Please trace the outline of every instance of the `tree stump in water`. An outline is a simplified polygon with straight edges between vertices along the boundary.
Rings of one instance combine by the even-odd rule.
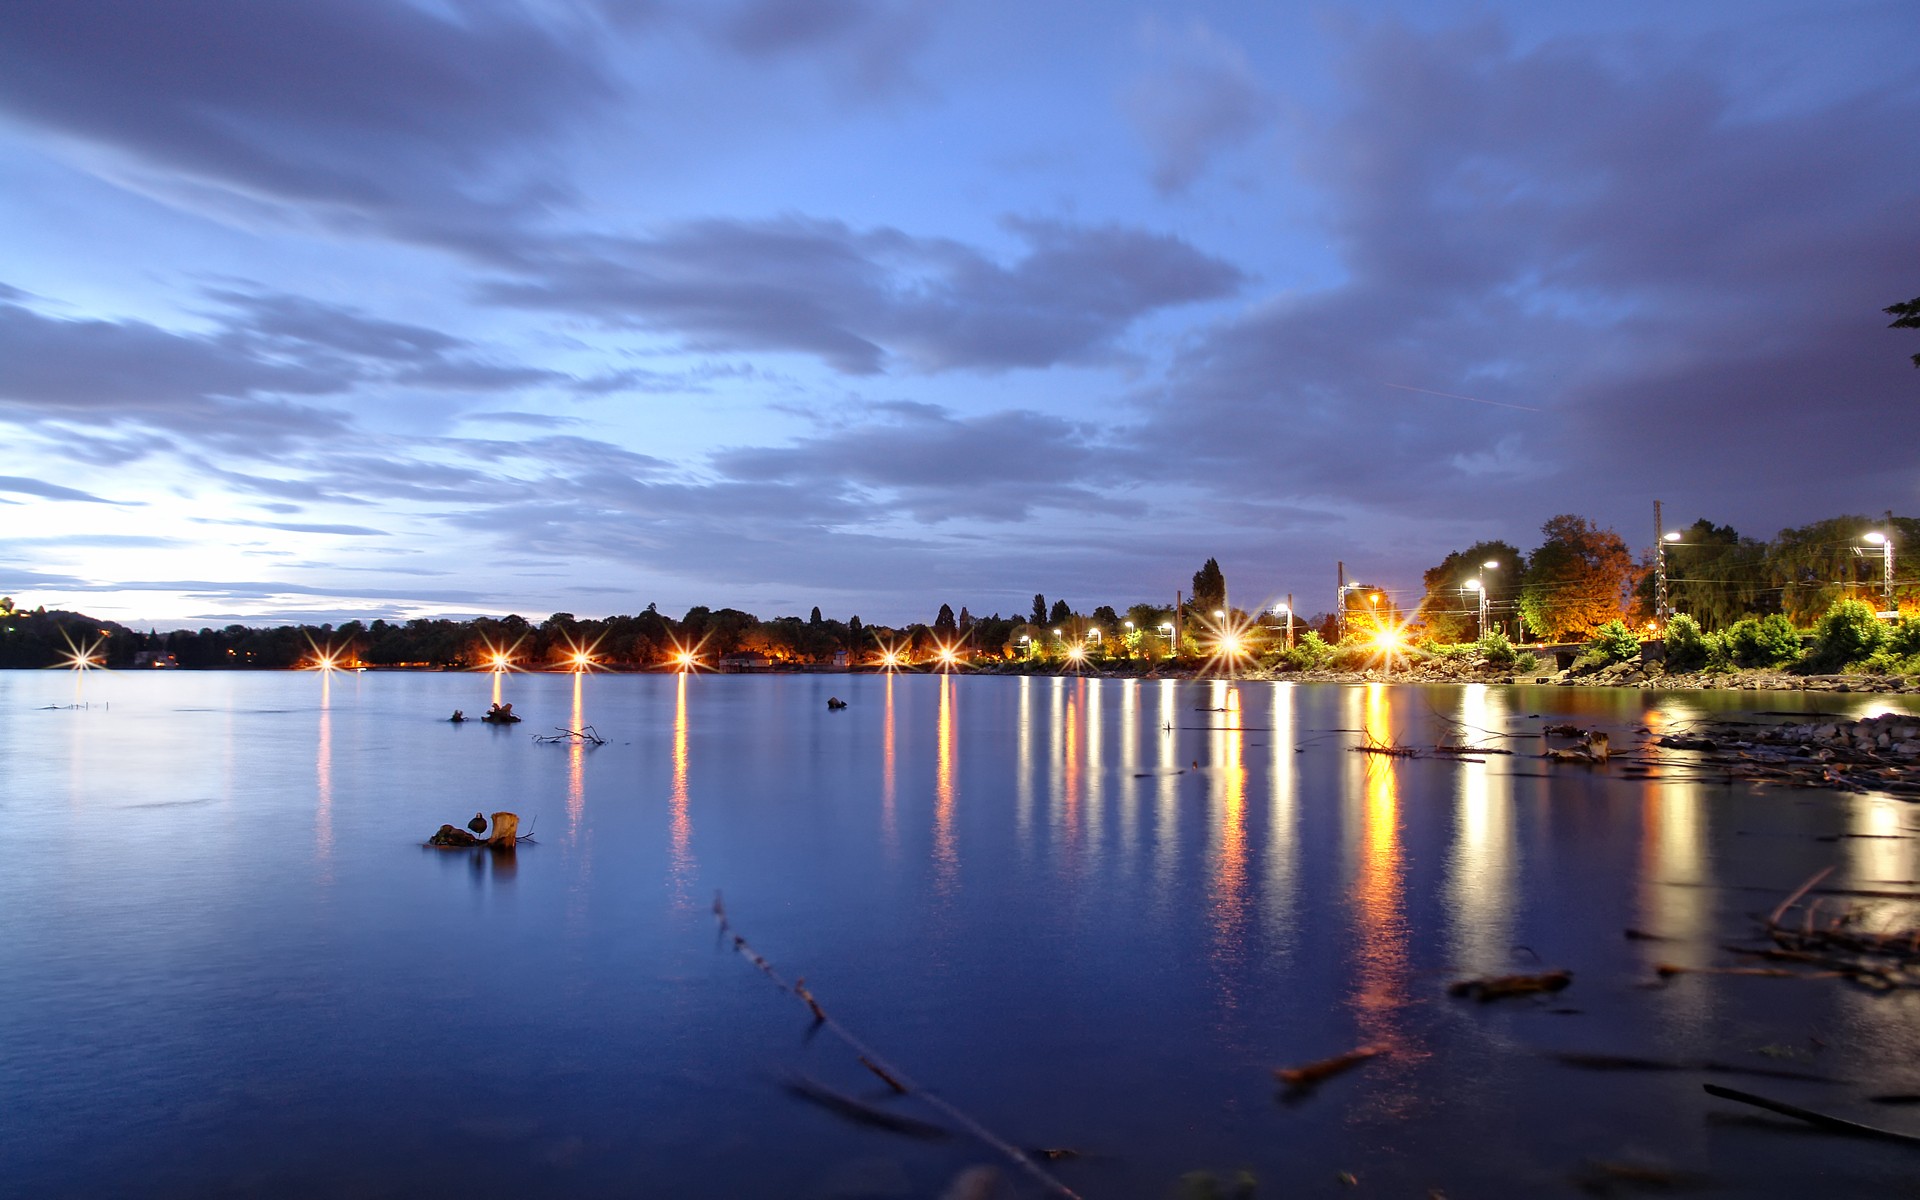
[[[512,849],[516,847],[518,817],[513,812],[493,812],[492,817],[493,832],[485,844],[494,849]]]

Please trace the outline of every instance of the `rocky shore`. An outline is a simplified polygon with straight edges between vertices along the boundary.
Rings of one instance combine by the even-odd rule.
[[[1474,683],[1576,687],[1605,687],[1673,691],[1696,690],[1805,691],[1887,694],[1920,694],[1920,676],[1849,674],[1806,675],[1776,670],[1747,670],[1668,673],[1658,661],[1631,661],[1602,667],[1555,669],[1551,662],[1502,666],[1482,662],[1434,658],[1396,663],[1393,667],[1359,670],[1285,670],[1244,667],[1233,673],[1239,679],[1345,683],[1455,684]],[[1074,671],[1012,663],[971,668],[970,673],[1057,675],[1077,675],[1108,678],[1212,678],[1218,672],[1205,666],[1158,664],[1146,669],[1108,669],[1090,665]]]

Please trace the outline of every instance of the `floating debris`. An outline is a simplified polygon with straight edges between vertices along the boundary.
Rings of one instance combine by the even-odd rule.
[[[1341,1074],[1375,1057],[1388,1053],[1390,1048],[1385,1045],[1369,1045],[1332,1057],[1291,1068],[1276,1068],[1273,1073],[1277,1080],[1286,1085],[1292,1093],[1305,1093],[1331,1077]]]
[[[1765,1097],[1713,1084],[1703,1084],[1703,1089],[1710,1095],[1750,1105],[1797,1119],[1829,1132],[1874,1139],[1895,1141],[1920,1146],[1920,1136],[1874,1127],[1810,1110]]]
[[[787,1081],[785,1087],[790,1094],[810,1102],[853,1122],[905,1136],[928,1140],[941,1140],[951,1136],[951,1131],[939,1125],[899,1114],[887,1112],[836,1091],[806,1077],[798,1076]]]
[[[1484,1002],[1502,998],[1560,992],[1571,985],[1573,972],[1562,969],[1536,974],[1518,974],[1457,981],[1448,986],[1448,995],[1456,997],[1472,997]]]
[[[605,739],[600,736],[591,724],[576,730],[565,727],[556,727],[556,733],[533,735],[533,742],[540,744],[582,744],[605,745]]]

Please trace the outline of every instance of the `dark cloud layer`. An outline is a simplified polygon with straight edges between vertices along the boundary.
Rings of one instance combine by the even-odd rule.
[[[223,0],[57,2],[31,0],[8,6],[0,49],[0,108],[21,122],[122,152],[141,166],[165,169],[170,190],[242,212],[276,204],[289,216],[343,227],[370,226],[425,241],[489,252],[502,222],[553,199],[553,189],[497,170],[504,150],[531,150],[581,110],[602,105],[614,94],[583,33],[558,30],[515,4],[460,4],[437,10],[385,0],[319,0],[289,5]]]
[[[787,351],[811,355],[848,374],[873,374],[897,362],[917,371],[1035,368],[1107,358],[1133,322],[1161,309],[1233,295],[1245,280],[1239,269],[1175,237],[1113,226],[1089,228],[1024,218],[1007,222],[1028,249],[1009,266],[959,242],[913,236],[893,229],[858,231],[840,222],[795,217],[768,221],[710,220],[687,224],[650,239],[598,239],[550,248],[528,278],[499,280],[482,289],[484,299],[507,306],[575,313],[599,321],[667,332],[702,350]]]
[[[1228,487],[1277,485],[1406,515],[1439,502],[1465,515],[1600,506],[1665,492],[1739,498],[1773,517],[1860,502],[1872,477],[1890,499],[1915,494],[1910,439],[1872,435],[1912,424],[1913,387],[1877,337],[1876,310],[1905,287],[1919,253],[1920,159],[1888,153],[1908,136],[1911,89],[1762,115],[1743,110],[1713,76],[1689,66],[1623,70],[1592,46],[1566,41],[1520,51],[1493,26],[1429,36],[1387,25],[1362,37],[1345,69],[1352,105],[1341,119],[1306,133],[1302,159],[1322,185],[1349,280],[1337,288],[1271,301],[1212,331],[1178,361],[1165,387],[1148,397],[1148,441],[1180,448],[1180,471],[1211,470]],[[1388,388],[1417,387],[1546,410],[1538,414]],[[1798,481],[1791,504],[1754,502],[1785,471]]]

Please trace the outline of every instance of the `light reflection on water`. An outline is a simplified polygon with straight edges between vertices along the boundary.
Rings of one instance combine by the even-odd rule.
[[[794,1026],[791,1009],[716,944],[702,918],[716,888],[757,948],[813,985],[884,1050],[1018,1140],[1089,1148],[1073,1179],[1089,1195],[1159,1197],[1186,1170],[1251,1167],[1277,1183],[1323,1180],[1364,1162],[1388,1193],[1563,1179],[1571,1164],[1630,1145],[1724,1177],[1740,1195],[1860,1189],[1901,1167],[1871,1147],[1833,1156],[1730,1132],[1707,1137],[1697,1081],[1575,1078],[1535,1053],[1548,1047],[1745,1061],[1759,1044],[1822,1038],[1820,1069],[1890,1092],[1919,1048],[1909,998],[1705,975],[1643,989],[1661,958],[1708,966],[1756,908],[1828,863],[1853,882],[1915,878],[1914,809],[1884,798],[1769,792],[1541,764],[1533,731],[1551,718],[1606,722],[1619,745],[1755,699],[1532,690],[1061,678],[365,675],[179,674],[96,678],[87,711],[39,711],[68,681],[0,672],[0,815],[28,853],[0,873],[0,1093],[26,1099],[0,1127],[0,1175],[36,1193],[323,1195],[378,1187],[484,1195],[821,1194],[847,1163],[886,1157],[931,1196],[975,1156],[963,1145],[906,1145],[794,1103],[767,1079],[802,1070],[855,1093],[864,1083]],[[565,835],[505,859],[421,850],[426,834],[475,810],[557,811]],[[1440,994],[1449,977],[1573,966],[1577,986],[1552,1004],[1458,1005]],[[1393,1050],[1296,1107],[1272,1102],[1270,1069],[1374,1042]],[[1353,753],[1364,738],[1419,747],[1452,738],[1519,751],[1477,763]],[[490,691],[527,718],[519,729],[444,721]],[[537,746],[524,731],[589,720],[607,745]],[[501,1154],[451,1158],[438,1151],[480,1131]],[[324,1148],[342,1135],[360,1148],[347,1166]],[[1768,708],[1849,700],[1766,696]]]

